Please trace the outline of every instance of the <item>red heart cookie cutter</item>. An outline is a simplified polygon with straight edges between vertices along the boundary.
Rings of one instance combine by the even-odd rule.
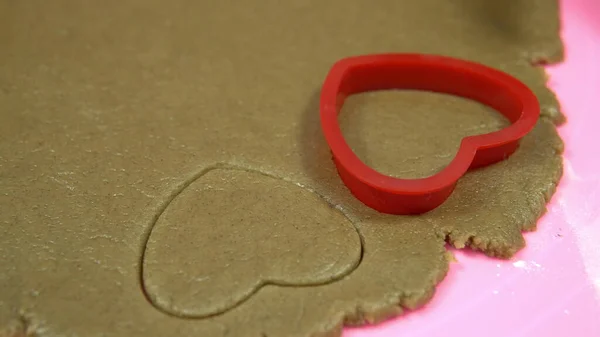
[[[537,122],[540,112],[539,102],[533,92],[519,80],[505,73],[477,63],[442,56],[415,54],[382,54],[346,58],[339,61],[332,67],[323,85],[320,100],[320,115],[323,132],[333,155],[333,159],[342,180],[355,197],[371,208],[388,214],[420,214],[438,207],[450,196],[458,180],[470,169],[488,165],[505,159],[517,149],[520,139],[532,130]],[[346,98],[350,95],[363,92],[389,89],[410,89],[446,93],[474,100],[491,107],[501,113],[511,122],[510,126],[495,132],[463,138],[456,156],[447,167],[433,176],[417,179],[400,179],[381,174],[363,163],[347,144],[340,128],[337,117]]]

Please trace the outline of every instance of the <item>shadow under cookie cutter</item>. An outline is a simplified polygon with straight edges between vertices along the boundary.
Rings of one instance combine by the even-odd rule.
[[[535,94],[519,80],[501,71],[473,62],[442,56],[418,54],[380,54],[345,58],[335,63],[328,74],[321,91],[320,104],[321,125],[340,177],[355,197],[368,206],[383,213],[396,214],[421,214],[440,206],[452,193],[458,180],[470,169],[489,165],[508,158],[518,147],[520,139],[532,130],[539,118],[540,106]],[[455,158],[441,171],[433,176],[417,179],[399,179],[379,173],[360,160],[344,139],[337,117],[346,98],[352,94],[389,89],[407,89],[437,92],[455,95],[483,103],[501,113],[511,122],[510,126],[495,132],[463,138]]]

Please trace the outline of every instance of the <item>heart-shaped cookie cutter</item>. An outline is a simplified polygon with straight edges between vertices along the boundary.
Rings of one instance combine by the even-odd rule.
[[[416,54],[380,54],[345,58],[335,63],[326,77],[320,97],[320,115],[322,128],[340,177],[355,197],[368,206],[383,213],[396,214],[420,214],[431,210],[442,204],[452,193],[458,180],[470,169],[485,166],[505,159],[517,149],[520,139],[532,130],[537,122],[540,112],[539,103],[534,93],[519,80],[501,71],[473,62],[443,56]],[[435,175],[418,179],[400,179],[382,174],[363,163],[347,144],[340,128],[337,117],[346,98],[350,95],[363,92],[390,89],[410,89],[451,94],[483,103],[501,113],[511,122],[510,126],[495,132],[463,138],[456,156],[445,168]]]

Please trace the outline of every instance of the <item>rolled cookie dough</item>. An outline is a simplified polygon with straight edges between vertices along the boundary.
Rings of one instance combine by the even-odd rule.
[[[83,336],[339,336],[342,326],[378,322],[424,304],[448,270],[445,242],[477,249],[492,256],[509,257],[525,244],[520,231],[533,229],[561,174],[561,142],[553,124],[563,121],[556,100],[546,86],[543,71],[532,63],[557,61],[561,58],[556,1],[540,0],[519,1],[439,0],[366,2],[357,0],[223,1],[160,0],[0,1],[0,253],[0,335]],[[543,117],[510,160],[467,174],[444,206],[417,218],[374,213],[351,196],[338,177],[320,132],[317,101],[320,85],[330,66],[341,57],[373,52],[431,52],[478,61],[511,73],[532,87],[542,103]],[[450,160],[462,135],[486,132],[503,126],[504,121],[476,103],[434,94],[386,92],[352,97],[341,116],[344,132],[357,154],[384,173],[406,177],[432,174]],[[213,270],[226,270],[229,279],[211,274]],[[209,301],[201,298],[211,288]],[[226,209],[218,200],[230,201]]]

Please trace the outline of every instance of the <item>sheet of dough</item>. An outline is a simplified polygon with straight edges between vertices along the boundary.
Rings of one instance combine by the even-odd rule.
[[[248,1],[136,0],[78,1],[0,0],[0,271],[0,331],[18,336],[227,336],[231,337],[338,336],[343,325],[377,322],[427,302],[449,267],[444,241],[481,250],[492,256],[508,257],[525,245],[520,231],[533,229],[561,174],[561,143],[553,124],[563,121],[553,94],[546,89],[543,72],[531,63],[561,59],[556,1],[538,0],[519,1],[441,0],[401,1],[331,0]],[[533,89],[542,103],[544,117],[510,160],[465,175],[447,204],[419,218],[377,214],[354,199],[340,182],[320,132],[317,101],[320,86],[330,66],[340,57],[377,52],[418,52],[437,53],[479,61],[517,76]],[[361,158],[382,172],[405,177],[429,175],[450,161],[463,135],[493,131],[506,123],[496,114],[472,102],[436,94],[387,92],[351,97],[340,118],[349,143]]]

